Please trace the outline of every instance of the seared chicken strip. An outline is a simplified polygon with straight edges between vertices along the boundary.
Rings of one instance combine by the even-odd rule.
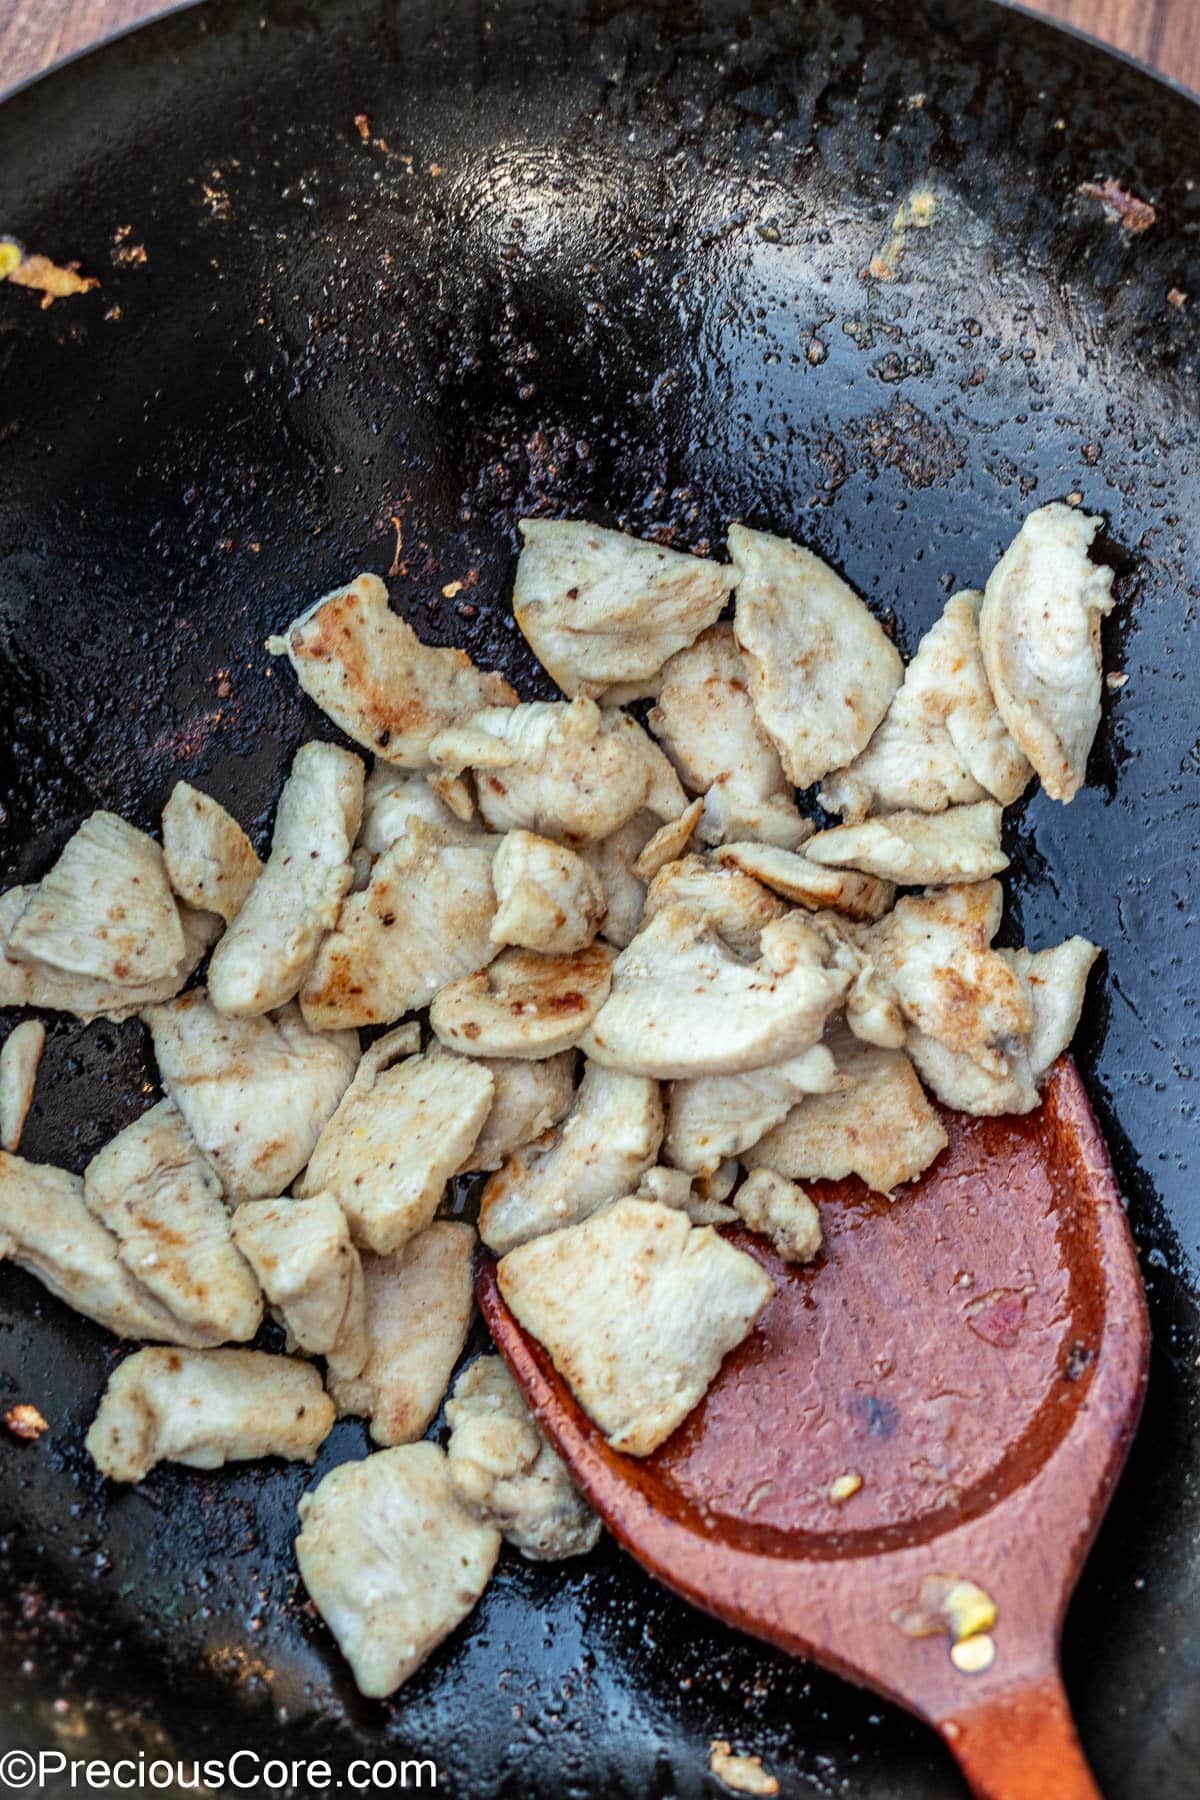
[[[184,961],[186,949],[182,923],[158,843],[114,814],[101,811],[91,814],[70,839],[54,865],[35,888],[27,890],[26,904],[9,929],[5,953],[16,961],[43,965],[65,973],[130,987],[170,977]]]
[[[1088,552],[1102,521],[1059,503],[1032,512],[987,582],[979,624],[983,659],[999,711],[1007,728],[1040,777],[1048,795],[1068,803],[1083,783],[1088,755],[1099,724],[1101,705],[1100,619],[1113,609],[1113,570],[1090,561]]]
[[[660,827],[640,852],[633,866],[634,875],[647,883],[666,865],[678,860],[685,855],[703,816],[703,800],[697,799],[677,818]]]
[[[507,1158],[539,1138],[565,1115],[573,1101],[576,1052],[569,1050],[542,1060],[515,1058],[481,1058],[493,1077],[492,1105],[475,1144],[459,1170],[460,1174],[499,1169]]]
[[[530,702],[506,710],[492,709],[437,737],[430,749],[436,764],[450,774],[474,770],[481,813],[493,831],[523,829],[576,846],[609,836],[641,809],[649,809],[662,821],[679,815],[687,800],[667,760],[632,718],[619,712],[604,712],[591,700],[582,698],[569,702]]]
[[[629,1197],[601,1210],[582,1224],[536,1239],[509,1252],[499,1264],[499,1282],[504,1298],[521,1325],[543,1344],[579,1401],[615,1449],[640,1457],[652,1453],[691,1412],[715,1377],[724,1356],[746,1337],[774,1291],[773,1283],[753,1259],[724,1242],[710,1227],[692,1228],[684,1212]]]
[[[997,881],[951,886],[927,894],[902,896],[891,915],[870,933],[870,953],[877,975],[888,984],[910,1025],[943,1043],[951,1051],[971,1057],[984,1070],[998,1075],[1006,1072],[1002,1040],[1027,1033],[1033,1024],[1032,1008],[1016,974],[990,946],[1001,920],[1003,896]]]
[[[298,750],[280,799],[268,863],[213,953],[208,976],[209,995],[218,1011],[230,1017],[257,1016],[280,1007],[295,996],[312,969],[322,939],[334,928],[342,901],[352,883],[351,851],[361,818],[364,777],[361,759],[330,744],[308,743]]]
[[[513,603],[516,620],[539,661],[566,695],[598,697],[613,685],[642,687],[676,653],[716,619],[732,593],[731,569],[583,522],[526,519],[519,522],[524,544],[517,566]]]
[[[479,839],[482,834],[478,825],[464,821],[460,816],[462,807],[456,799],[457,812],[434,788],[428,773],[414,773],[396,769],[385,763],[377,763],[366,780],[359,846],[369,852],[372,859],[381,855],[406,834],[411,819],[416,818],[439,829],[445,841],[468,842]],[[470,802],[464,783],[456,783]]]
[[[353,1246],[345,1214],[331,1194],[319,1194],[306,1198],[265,1199],[243,1203],[233,1216],[233,1238],[289,1333],[289,1343],[310,1354],[328,1358],[330,1370],[346,1378],[359,1374],[368,1354],[365,1286],[359,1254]]]
[[[950,598],[941,619],[925,634],[885,717],[860,757],[825,781],[820,794],[822,805],[856,822],[870,814],[909,809],[930,813],[992,797],[1006,805],[1018,799],[1033,771],[1001,720],[983,664],[977,624],[982,595],[966,591]]]
[[[90,1161],[84,1175],[83,1199],[89,1210],[120,1242],[119,1258],[141,1284],[176,1317],[211,1344],[252,1339],[261,1321],[263,1308],[259,1282],[234,1243],[221,1187],[173,1102],[165,1099],[124,1129]]]
[[[476,1520],[455,1495],[444,1454],[435,1444],[419,1442],[335,1467],[300,1503],[301,1528],[294,1547],[304,1585],[348,1662],[362,1694],[383,1699],[406,1681],[473,1608],[488,1583],[502,1542],[499,1531]]]
[[[783,901],[767,887],[734,866],[711,858],[691,855],[664,866],[653,878],[646,893],[643,916],[646,926],[668,905],[684,904],[704,914],[731,949],[746,960],[757,960],[761,953],[761,935],[764,927],[783,917],[787,910]]]
[[[648,720],[688,790],[705,798],[700,837],[707,844],[752,838],[794,850],[811,831],[811,824],[800,815],[777,752],[758,719],[750,695],[750,674],[729,623],[713,626],[666,664],[657,703]]]
[[[396,1251],[431,1223],[447,1182],[468,1156],[491,1109],[494,1081],[485,1064],[462,1057],[415,1055],[391,1064],[387,1038],[366,1054],[354,1079],[322,1133],[296,1191],[300,1194],[331,1193],[348,1217],[353,1240],[383,1255]]]
[[[506,949],[486,971],[442,989],[430,1006],[430,1023],[442,1044],[467,1056],[545,1058],[575,1047],[607,998],[611,984],[613,951],[598,943],[566,956],[552,957],[517,949]]]
[[[196,1351],[157,1348],[140,1350],[125,1360],[110,1377],[85,1443],[100,1473],[115,1481],[140,1482],[162,1460],[215,1470],[228,1462],[274,1456],[311,1463],[334,1422],[334,1407],[322,1389],[319,1373],[307,1363],[254,1351],[222,1349]]]
[[[858,920],[879,918],[891,908],[895,898],[894,885],[873,875],[822,866],[807,854],[813,837],[800,852],[787,851],[772,845],[746,842],[723,845],[714,854],[721,864],[737,868],[787,898],[813,910],[832,909]]]
[[[830,1036],[842,1084],[835,1091],[802,1099],[784,1119],[744,1153],[742,1159],[749,1168],[765,1168],[796,1180],[838,1180],[855,1173],[872,1189],[887,1194],[924,1171],[948,1144],[948,1138],[904,1053],[865,1045],[845,1031]]]
[[[551,954],[565,954],[591,944],[604,920],[606,901],[603,884],[590,865],[572,851],[527,831],[513,830],[502,839],[493,859],[493,881],[499,906],[490,928],[491,941],[498,945],[514,945]]]
[[[735,1194],[733,1203],[736,1212],[750,1229],[768,1237],[783,1261],[803,1263],[811,1261],[821,1249],[822,1233],[818,1208],[805,1190],[768,1167],[753,1169]]]
[[[993,800],[953,807],[936,814],[905,811],[821,832],[805,845],[805,858],[834,869],[848,868],[904,885],[937,885],[986,879],[1008,867],[1008,859],[1000,847],[1001,806]]]
[[[182,959],[169,974],[155,981],[129,983],[67,973],[38,962],[17,961],[7,953],[11,929],[24,911],[34,889],[16,886],[0,896],[0,1006],[33,1006],[73,1013],[85,1022],[101,1016],[114,1021],[124,1020],[148,1005],[165,1002],[176,995],[220,931],[220,922],[215,914],[197,912],[183,905],[178,909],[185,947]]]
[[[8,1260],[32,1273],[49,1291],[79,1313],[123,1337],[198,1346],[212,1339],[186,1325],[151,1295],[120,1260],[120,1241],[91,1214],[84,1203],[81,1179],[53,1166],[33,1163],[9,1153],[0,1153],[0,1260]]]
[[[15,1152],[19,1147],[24,1126],[32,1101],[46,1036],[44,1024],[36,1020],[26,1020],[9,1031],[0,1050],[0,1149]]]
[[[850,1030],[863,1041],[883,1048],[904,1049],[908,1030],[904,1014],[890,982],[876,969],[872,954],[872,929],[832,911],[823,911],[813,916],[812,923],[829,948],[829,966],[846,972],[850,982],[845,998],[845,1018]]]
[[[462,650],[424,645],[410,626],[389,608],[386,586],[376,575],[362,573],[349,586],[327,594],[294,621],[283,636],[268,639],[267,648],[274,655],[287,655],[306,693],[346,734],[387,762],[406,768],[427,767],[429,741],[441,730],[483,707],[512,705],[517,697],[501,674],[480,672]]]
[[[597,1014],[583,1040],[585,1053],[604,1066],[662,1079],[741,1072],[797,1055],[818,1041],[826,1018],[846,990],[846,976],[797,958],[778,935],[788,923],[783,919],[763,929],[761,961],[749,965],[729,951],[704,913],[677,903],[657,913],[614,964],[611,996]]]
[[[744,1072],[674,1081],[669,1092],[665,1145],[668,1157],[675,1166],[690,1173],[711,1172],[728,1159],[737,1158],[783,1118],[805,1095],[832,1091],[837,1083],[836,1067],[829,1049],[820,1043],[790,1059]]]
[[[481,1201],[479,1228],[484,1242],[499,1254],[543,1233],[577,1223],[608,1202],[632,1193],[644,1173],[655,1164],[663,1133],[663,1109],[657,1082],[588,1064],[572,1108],[561,1126],[510,1159],[487,1183]]]
[[[320,1134],[349,1084],[359,1059],[355,1032],[313,1033],[292,1005],[269,1017],[230,1021],[214,1011],[204,989],[196,989],[167,1005],[149,1007],[143,1015],[149,1026],[162,1082],[232,1202],[281,1194],[308,1161]]]
[[[445,1411],[451,1431],[447,1454],[450,1477],[458,1497],[474,1516],[494,1526],[529,1560],[557,1560],[588,1553],[599,1539],[602,1524],[572,1482],[565,1465],[540,1431],[503,1359],[497,1355],[480,1356],[459,1377]]]
[[[803,789],[857,757],[882,719],[903,677],[900,654],[854,591],[813,553],[785,540],[736,525],[729,530],[729,548],[738,576],[735,637],[749,664],[751,694],[756,714],[779,752],[788,779]]]
[[[736,1183],[738,1164],[727,1162],[714,1171],[694,1176],[679,1168],[657,1166],[645,1172],[632,1197],[682,1210],[694,1225],[712,1225],[736,1221],[738,1214],[723,1200]]]
[[[925,1083],[944,1104],[975,1115],[1017,1114],[1032,1111],[1040,1102],[1040,1084],[1059,1055],[1068,1047],[1079,1021],[1088,974],[1099,951],[1083,937],[1072,937],[1057,947],[1040,952],[999,950],[998,955],[1020,982],[1032,1012],[1033,1023],[1028,1034],[1004,1040],[999,1047],[1004,1066],[1000,1073],[981,1068],[978,1063],[918,1030],[910,1031],[906,1047]]]
[[[618,948],[624,948],[636,934],[641,924],[647,884],[635,873],[638,858],[659,832],[658,820],[647,809],[641,809],[608,837],[579,846],[579,854],[595,870],[605,890],[606,914],[601,935]]]
[[[174,787],[162,814],[163,851],[167,876],[176,894],[193,908],[218,914],[227,924],[237,915],[257,880],[263,866],[244,830],[219,802],[181,780]]]
[[[473,1311],[472,1264],[476,1234],[467,1223],[437,1220],[392,1256],[364,1255],[367,1354],[359,1375],[351,1380],[331,1372],[329,1388],[340,1414],[368,1417],[373,1441],[387,1447],[421,1438],[440,1406],[456,1362],[464,1346]]]
[[[499,951],[490,934],[497,909],[491,868],[498,839],[449,842],[441,827],[411,816],[404,833],[376,862],[366,889],[345,899],[336,929],[324,940],[300,997],[304,1016],[316,1030],[389,1022],[428,1004],[441,989],[486,965]]]

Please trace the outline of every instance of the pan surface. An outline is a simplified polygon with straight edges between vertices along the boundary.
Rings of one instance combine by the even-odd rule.
[[[1076,492],[1107,517],[1119,594],[1105,656],[1129,681],[1108,697],[1088,787],[1068,810],[1035,795],[1008,817],[1011,933],[1037,946],[1079,929],[1109,950],[1075,1049],[1110,1143],[1143,1257],[1156,1338],[1149,1402],[1132,1460],[1068,1621],[1065,1667],[1086,1747],[1111,1797],[1194,1795],[1200,1756],[1200,1434],[1195,1293],[1200,1271],[1194,1112],[1200,1093],[1200,828],[1200,114],[1192,101],[1085,43],[977,0],[612,5],[609,0],[344,0],[336,9],[283,0],[213,0],[76,63],[0,108],[0,230],[100,278],[98,291],[40,310],[32,293],[0,287],[0,713],[4,730],[0,880],[36,878],[83,813],[105,805],[151,828],[175,778],[196,778],[264,839],[284,766],[303,737],[332,733],[260,646],[309,599],[360,567],[393,572],[392,597],[424,635],[503,666],[528,694],[546,691],[506,609],[519,515],[574,511],[701,549],[739,517],[807,540],[891,617],[907,655],[954,588],[980,583],[1029,507]],[[161,1468],[137,1491],[103,1485],[81,1448],[115,1346],[10,1270],[0,1277],[0,1406],[34,1400],[53,1427],[35,1446],[0,1438],[0,1739],[84,1755],[170,1744],[183,1755],[430,1756],[461,1795],[701,1795],[712,1737],[761,1753],[790,1795],[951,1796],[962,1790],[930,1734],[872,1699],[719,1627],[651,1585],[608,1544],[584,1561],[545,1569],[507,1552],[480,1609],[390,1705],[362,1702],[299,1587],[290,1548],[297,1496],[335,1462],[366,1453],[359,1423],[338,1425],[314,1470],[270,1465],[209,1476]],[[142,1030],[54,1018],[25,1152],[76,1168],[156,1093]],[[924,188],[937,200],[933,224],[887,244],[898,205]],[[1121,219],[1080,187],[1110,180],[1157,210]],[[893,280],[864,273],[884,247]]]

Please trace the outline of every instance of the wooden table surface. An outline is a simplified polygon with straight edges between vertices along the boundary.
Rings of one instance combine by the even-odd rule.
[[[1200,0],[1025,0],[1032,10],[1070,23],[1128,52],[1200,93]],[[169,8],[162,0],[0,0],[0,93],[63,56],[79,50],[121,28]]]

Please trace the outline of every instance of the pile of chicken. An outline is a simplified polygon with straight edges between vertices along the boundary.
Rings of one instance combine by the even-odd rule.
[[[301,1503],[299,1570],[367,1695],[389,1694],[472,1608],[505,1538],[537,1558],[586,1551],[600,1529],[496,1356],[473,1361],[453,1388],[448,1451],[421,1439],[441,1405],[471,1321],[473,1226],[445,1212],[451,1178],[486,1171],[477,1224],[511,1309],[541,1341],[611,1445],[646,1456],[686,1417],[774,1291],[767,1269],[712,1228],[739,1220],[798,1263],[819,1251],[820,1213],[800,1182],[854,1176],[889,1195],[929,1166],[948,1141],[931,1095],[971,1113],[1025,1112],[1074,1029],[1095,948],[1078,937],[1041,951],[993,949],[1001,914],[1001,815],[1035,776],[1062,802],[1078,790],[1101,708],[1100,618],[1111,606],[1111,572],[1088,557],[1097,520],[1057,504],[1031,515],[981,594],[956,594],[907,667],[862,600],[815,555],[782,539],[734,526],[725,565],[578,523],[526,521],[513,603],[521,631],[567,698],[529,704],[459,651],[422,645],[372,575],[323,598],[270,645],[332,722],[376,760],[323,741],[300,748],[283,791],[266,864],[218,802],[181,781],[163,811],[161,844],[108,812],[88,817],[39,884],[0,896],[0,1003],[146,1022],[165,1096],[96,1155],[81,1176],[14,1155],[36,1073],[42,1026],[18,1025],[0,1053],[0,1252],[113,1333],[150,1343],[116,1368],[87,1439],[98,1467],[113,1480],[139,1481],[164,1458],[202,1468],[267,1454],[312,1461],[338,1413],[364,1416],[380,1452],[333,1469]],[[288,1356],[246,1350],[268,1306],[287,1331]],[[815,784],[841,825],[818,831],[795,797]],[[652,699],[648,731],[622,705]],[[210,951],[206,983],[181,990]]]

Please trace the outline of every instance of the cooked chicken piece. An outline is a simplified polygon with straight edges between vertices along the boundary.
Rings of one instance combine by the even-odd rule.
[[[487,824],[496,832],[525,829],[575,846],[609,836],[644,806],[663,821],[683,811],[687,800],[669,764],[634,720],[618,712],[604,712],[591,700],[583,698],[570,702],[534,702],[480,713],[460,727],[440,734],[430,750],[438,766],[453,774],[469,768],[475,772],[480,809]]]
[[[680,652],[666,665],[656,707],[648,720],[688,790],[705,797],[700,836],[706,844],[745,837],[795,849],[812,828],[800,814],[775,748],[759,721],[750,696],[750,675],[730,624],[718,624],[702,634],[691,647]]]
[[[1005,1040],[1001,1047],[1005,1068],[999,1075],[980,1068],[975,1062],[920,1031],[909,1032],[908,1051],[924,1081],[944,1104],[977,1115],[1025,1113],[1039,1105],[1041,1082],[1059,1055],[1068,1047],[1078,1023],[1089,971],[1099,951],[1083,937],[1073,937],[1056,947],[1039,953],[1001,950],[997,954],[1018,978],[1032,1010],[1033,1024],[1027,1036]]]
[[[473,831],[482,831],[482,824],[476,822],[476,802],[470,782],[463,776],[454,776],[440,771],[430,773],[428,777],[430,789],[434,795],[446,808],[459,825],[470,825]]]
[[[901,1049],[905,1047],[908,1028],[896,995],[889,982],[876,970],[871,951],[871,928],[833,911],[824,911],[813,915],[812,924],[824,939],[829,953],[829,967],[844,971],[851,980],[845,998],[845,1017],[850,1030],[863,1041],[884,1048]]]
[[[632,716],[613,708],[604,710],[602,715],[604,732],[639,759],[646,773],[647,784],[642,805],[662,822],[675,822],[688,806],[688,798],[670,761],[654,740]]]
[[[493,881],[499,906],[490,929],[491,941],[498,945],[514,945],[551,954],[564,954],[590,945],[603,921],[607,903],[602,882],[589,864],[571,850],[524,830],[513,830],[502,839],[493,859]]]
[[[140,1482],[159,1462],[170,1461],[201,1469],[217,1469],[229,1462],[273,1456],[312,1463],[335,1419],[333,1404],[323,1392],[319,1372],[308,1363],[254,1351],[222,1349],[195,1351],[141,1349],[123,1361],[110,1378],[85,1444],[101,1474],[115,1481]]]
[[[734,1208],[745,1224],[753,1231],[767,1236],[784,1262],[807,1263],[819,1253],[822,1241],[820,1216],[816,1205],[804,1189],[766,1166],[752,1170],[734,1196]]]
[[[784,1117],[806,1094],[830,1092],[838,1082],[833,1057],[825,1045],[816,1045],[790,1059],[741,1073],[695,1078],[673,1082],[669,1093],[665,1145],[670,1161],[680,1169],[695,1173],[712,1172],[725,1160],[738,1157]]]
[[[124,1129],[92,1159],[84,1173],[83,1200],[88,1209],[119,1241],[118,1259],[154,1298],[208,1344],[249,1341],[260,1326],[263,1306],[258,1280],[234,1243],[221,1186],[191,1136],[179,1110],[171,1100],[161,1101]]]
[[[100,1015],[117,1023],[140,1011],[143,1006],[169,1001],[179,991],[220,931],[220,921],[215,914],[199,913],[184,905],[178,909],[185,945],[182,961],[165,977],[145,983],[126,983],[66,973],[41,963],[23,962],[9,957],[8,944],[12,927],[21,915],[35,889],[16,886],[0,896],[0,1006],[33,1006],[72,1013],[87,1023]]]
[[[857,822],[869,814],[905,809],[936,813],[949,806],[971,804],[991,796],[1007,805],[1019,797],[1033,772],[1000,718],[985,672],[979,642],[978,616],[982,595],[965,591],[950,598],[941,619],[924,635],[887,714],[864,751],[854,762],[825,781],[820,794],[822,805]]]
[[[582,1042],[586,1053],[601,1065],[661,1079],[741,1072],[796,1055],[819,1040],[825,1020],[847,986],[846,976],[784,956],[782,941],[773,936],[787,921],[778,921],[762,931],[762,959],[747,965],[726,946],[707,915],[688,905],[672,904],[656,914],[614,964],[611,996],[595,1017]]]
[[[569,1050],[542,1060],[503,1058],[481,1059],[492,1074],[494,1085],[490,1110],[474,1146],[459,1169],[460,1174],[499,1169],[508,1157],[535,1141],[565,1115],[573,1100],[576,1052]],[[438,1044],[430,1049],[443,1050]]]
[[[524,542],[517,568],[513,601],[516,620],[539,661],[565,694],[597,697],[615,684],[642,686],[673,655],[716,619],[732,593],[732,571],[727,567],[582,522],[526,519],[519,526]]]
[[[950,1049],[921,1030],[910,1029],[906,1042],[906,1050],[927,1089],[940,1101],[955,1110],[980,1116],[1023,1114],[1035,1109],[1040,1101],[1040,1093],[1031,1071],[1022,1039],[1007,1040],[992,1068],[983,1068],[969,1056]]]
[[[466,822],[436,791],[429,774],[402,771],[378,762],[366,780],[359,843],[373,858],[381,855],[407,833],[410,820],[416,818],[440,830],[446,842],[475,842],[483,835],[477,826]],[[454,791],[466,788],[464,783],[452,777],[451,786]]]
[[[636,861],[659,830],[657,819],[648,810],[642,809],[607,838],[579,846],[579,853],[597,873],[606,892],[606,915],[601,936],[618,948],[625,948],[641,925],[647,885],[634,873]]]
[[[1001,806],[991,800],[950,808],[937,814],[903,811],[821,832],[805,845],[805,858],[833,869],[849,868],[903,885],[935,885],[983,880],[1007,868],[1009,860],[1000,847]]]
[[[947,1135],[924,1093],[907,1057],[902,1052],[865,1045],[845,1031],[836,1031],[830,1038],[842,1083],[836,1091],[802,1099],[783,1120],[743,1154],[742,1161],[750,1168],[765,1168],[797,1180],[840,1180],[853,1173],[876,1191],[887,1194],[928,1167],[948,1144]]]
[[[713,1171],[699,1172],[692,1176],[693,1192],[697,1205],[720,1207],[729,1199],[741,1173],[740,1165],[734,1158],[723,1162]],[[693,1209],[689,1209],[694,1223],[713,1222],[701,1219]]]
[[[952,1051],[969,1056],[985,1070],[998,1075],[1005,1073],[1002,1040],[1027,1033],[1033,1024],[1032,1009],[1017,976],[989,945],[1000,923],[1003,901],[1000,884],[989,881],[944,888],[925,895],[902,896],[891,915],[870,933],[870,952],[877,975],[889,984],[905,1017],[914,1027],[937,1039]]]
[[[1068,803],[1084,781],[1088,756],[1099,724],[1101,704],[1100,620],[1113,608],[1112,569],[1093,563],[1087,554],[1102,521],[1059,503],[1032,512],[987,582],[979,623],[983,659],[999,712],[1013,738],[1031,762],[1050,797]]]
[[[601,1210],[584,1223],[519,1246],[501,1260],[498,1272],[501,1292],[520,1324],[541,1342],[581,1403],[615,1449],[640,1457],[652,1453],[695,1407],[715,1377],[723,1357],[746,1337],[774,1291],[772,1281],[753,1259],[724,1242],[710,1227],[693,1228],[683,1212],[629,1197]]]
[[[694,1225],[712,1225],[734,1221],[738,1217],[733,1208],[725,1204],[720,1196],[721,1180],[714,1182],[705,1176],[695,1178],[684,1170],[665,1166],[657,1166],[645,1172],[632,1197],[683,1211]],[[737,1165],[732,1163],[721,1166],[733,1169],[735,1181]]]
[[[653,879],[646,892],[642,919],[647,926],[666,906],[684,903],[708,917],[721,937],[743,959],[756,961],[760,954],[762,929],[785,915],[788,907],[772,891],[735,867],[718,862],[714,858],[691,855],[664,866]]]
[[[49,1291],[79,1313],[123,1337],[199,1346],[211,1341],[176,1318],[137,1281],[119,1257],[120,1242],[86,1209],[81,1178],[49,1165],[36,1164],[9,1153],[0,1153],[0,1260],[8,1260],[32,1273]]]
[[[1024,949],[998,952],[1022,983],[1033,1011],[1033,1025],[1025,1048],[1036,1080],[1045,1075],[1073,1038],[1082,1011],[1088,975],[1101,951],[1082,936],[1073,936],[1057,946],[1037,953]]]
[[[195,1141],[216,1172],[231,1202],[281,1194],[308,1161],[322,1130],[349,1084],[359,1058],[355,1032],[314,1033],[307,1028],[294,1005],[270,1017],[231,1021],[217,1013],[201,987],[168,1004],[145,1009],[163,1086],[181,1111]]]
[[[347,1378],[359,1375],[368,1354],[365,1284],[359,1255],[352,1243],[347,1220],[336,1200],[327,1193],[304,1198],[265,1199],[243,1203],[233,1216],[232,1236],[287,1330],[291,1347],[328,1358],[330,1371]]]
[[[279,802],[269,859],[253,889],[215,949],[209,967],[208,988],[215,1009],[229,1017],[254,1017],[282,1006],[297,994],[312,968],[323,939],[333,928],[353,878],[350,856],[361,818],[364,774],[360,758],[333,745],[313,742],[299,748]]]
[[[598,942],[568,956],[550,957],[519,949],[507,949],[484,971],[440,990],[430,1008],[430,1024],[444,1045],[466,1056],[544,1059],[576,1046],[609,995],[614,957],[612,950]]]
[[[872,875],[827,868],[809,858],[808,849],[815,838],[805,845],[804,853],[785,850],[768,844],[750,842],[726,844],[713,853],[720,864],[738,869],[791,900],[812,910],[833,909],[855,919],[877,919],[890,909],[895,899],[895,886]]]
[[[855,592],[812,552],[780,538],[735,525],[729,530],[729,550],[737,572],[736,639],[748,662],[751,694],[756,714],[778,750],[789,781],[805,789],[830,771],[851,762],[863,749],[886,712],[903,676],[903,664],[894,646]]]
[[[384,1256],[396,1251],[431,1223],[447,1182],[467,1158],[490,1111],[495,1081],[485,1064],[462,1057],[418,1054],[393,1064],[387,1038],[365,1055],[354,1079],[322,1133],[295,1191],[301,1195],[332,1193],[346,1213],[354,1241]]]
[[[497,1355],[480,1356],[460,1375],[445,1411],[451,1431],[447,1454],[451,1481],[460,1500],[475,1516],[496,1527],[527,1559],[542,1561],[562,1559],[588,1553],[600,1539],[601,1523],[574,1485],[565,1465],[540,1431],[503,1359]]]
[[[181,780],[174,787],[162,814],[163,852],[167,876],[175,893],[192,907],[217,914],[228,924],[236,916],[257,881],[262,865],[246,833],[219,802]]]
[[[703,815],[704,801],[698,798],[675,819],[661,826],[640,852],[633,866],[634,873],[641,881],[648,882],[665,866],[683,857]]]
[[[406,768],[427,767],[429,743],[438,732],[483,707],[515,704],[516,695],[501,674],[479,671],[462,650],[424,645],[407,622],[389,609],[387,587],[376,575],[360,574],[349,586],[326,595],[292,623],[284,636],[268,638],[267,647],[273,655],[287,655],[306,693],[349,736],[387,762]]]
[[[95,812],[78,828],[40,884],[27,891],[27,901],[8,932],[7,955],[16,961],[43,965],[62,972],[131,987],[173,976],[186,956],[182,921],[167,876],[161,848],[151,838],[112,813]]]
[[[44,1024],[36,1020],[26,1020],[10,1030],[0,1050],[0,1149],[15,1152],[19,1147],[24,1126],[32,1101],[46,1036]]]
[[[497,907],[491,869],[497,839],[449,843],[441,827],[411,816],[404,834],[376,862],[367,889],[344,900],[336,929],[324,940],[300,999],[306,1021],[316,1029],[390,1022],[429,1003],[440,989],[487,964],[498,952],[489,935]]]
[[[369,1417],[372,1440],[387,1447],[421,1438],[440,1406],[456,1362],[464,1346],[473,1311],[472,1262],[476,1235],[468,1223],[437,1220],[392,1256],[363,1256],[368,1352],[360,1374],[351,1380],[332,1375],[328,1386],[340,1414]]]
[[[302,1526],[294,1546],[304,1585],[347,1660],[362,1694],[381,1699],[395,1691],[472,1610],[489,1581],[501,1544],[500,1532],[476,1520],[458,1499],[451,1484],[446,1456],[434,1443],[418,1443],[339,1465],[299,1502]]]
[[[630,1194],[656,1160],[663,1133],[663,1109],[657,1082],[588,1064],[573,1105],[562,1125],[514,1156],[488,1181],[481,1199],[479,1229],[484,1242],[499,1255],[530,1238],[580,1222],[608,1202]]]

